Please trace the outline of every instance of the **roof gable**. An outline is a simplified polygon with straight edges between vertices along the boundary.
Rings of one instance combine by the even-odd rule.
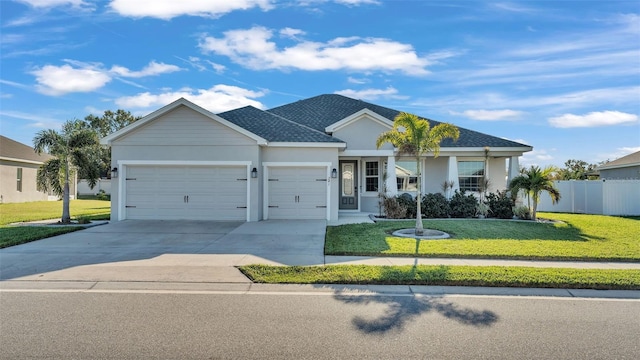
[[[607,163],[599,167],[598,166],[598,170],[604,170],[617,168],[626,167],[636,166],[640,165],[640,151],[638,151],[615,160]]]
[[[0,160],[19,161],[30,163],[41,164],[54,157],[46,153],[38,154],[32,147],[16,141],[4,136],[0,135]]]
[[[181,98],[151,113],[139,120],[105,137],[101,139],[100,143],[110,145],[113,141],[123,137],[137,129],[148,124],[179,107],[184,106],[200,114],[234,130],[254,140],[259,144],[266,144],[266,140],[259,136],[241,127],[236,125],[205,109],[183,98]]]
[[[330,125],[325,128],[325,132],[332,133],[337,131],[347,126],[364,118],[371,120],[380,124],[390,129],[393,125],[393,122],[386,118],[366,108],[365,108],[335,123]]]

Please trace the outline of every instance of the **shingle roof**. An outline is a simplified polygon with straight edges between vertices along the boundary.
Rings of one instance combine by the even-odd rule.
[[[0,157],[14,159],[23,160],[42,163],[49,159],[54,158],[50,155],[45,153],[41,154],[37,154],[32,147],[21,143],[1,135],[0,136]]]
[[[366,108],[392,121],[401,112],[396,110],[335,94],[325,94],[266,110],[272,113],[323,132],[326,127]],[[460,132],[460,138],[455,142],[450,139],[445,139],[441,146],[446,147],[530,147],[523,144],[463,128],[459,128]],[[440,124],[440,122],[426,118],[432,126]]]
[[[283,118],[274,114],[261,110],[251,106],[247,106],[242,108],[236,109],[218,114],[217,115],[228,121],[245,129],[271,142],[322,142],[341,143],[343,141],[326,134],[322,131],[318,131],[311,128]]]
[[[609,162],[597,168],[597,170],[604,170],[613,168],[617,168],[629,166],[635,166],[640,165],[640,151],[633,153],[620,158]]]

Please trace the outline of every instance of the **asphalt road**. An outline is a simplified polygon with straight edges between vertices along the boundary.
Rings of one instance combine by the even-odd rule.
[[[93,359],[444,359],[637,359],[640,352],[640,300],[481,296],[355,296],[336,293],[292,293],[214,294],[134,292],[68,292],[51,290],[43,292],[0,292],[0,358],[5,359]]]

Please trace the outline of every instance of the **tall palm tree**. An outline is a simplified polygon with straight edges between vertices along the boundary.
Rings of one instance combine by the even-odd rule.
[[[457,140],[459,136],[459,131],[457,127],[451,124],[445,123],[438,124],[432,128],[427,120],[412,114],[401,112],[395,117],[392,129],[379,135],[376,142],[377,149],[386,143],[391,143],[401,153],[412,155],[416,158],[417,178],[417,193],[416,197],[417,209],[415,234],[419,236],[424,234],[421,210],[421,189],[422,177],[420,164],[422,156],[429,152],[433,152],[434,158],[439,155],[441,142],[446,138]]]
[[[557,203],[561,197],[560,193],[553,183],[552,176],[558,170],[552,166],[545,167],[544,170],[537,166],[532,166],[528,169],[524,169],[519,176],[512,179],[509,185],[509,189],[513,194],[517,194],[520,190],[524,190],[526,193],[528,198],[533,202],[529,204],[532,216],[532,220],[536,220],[537,207],[542,191],[547,192],[551,198],[553,204]]]
[[[63,199],[63,207],[61,223],[70,223],[69,198],[70,198],[69,189],[70,176],[76,170],[88,181],[89,187],[94,188],[100,176],[99,160],[100,150],[99,140],[95,131],[82,127],[78,120],[65,122],[61,132],[51,129],[39,131],[33,139],[34,149],[38,154],[45,152],[55,156],[41,165],[37,172],[37,187],[39,191],[51,191]]]

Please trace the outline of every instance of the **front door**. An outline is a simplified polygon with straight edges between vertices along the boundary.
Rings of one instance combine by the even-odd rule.
[[[339,187],[340,197],[340,204],[339,209],[344,210],[352,209],[357,211],[358,207],[358,194],[357,161],[353,160],[353,161],[339,161],[340,169],[340,183]]]

